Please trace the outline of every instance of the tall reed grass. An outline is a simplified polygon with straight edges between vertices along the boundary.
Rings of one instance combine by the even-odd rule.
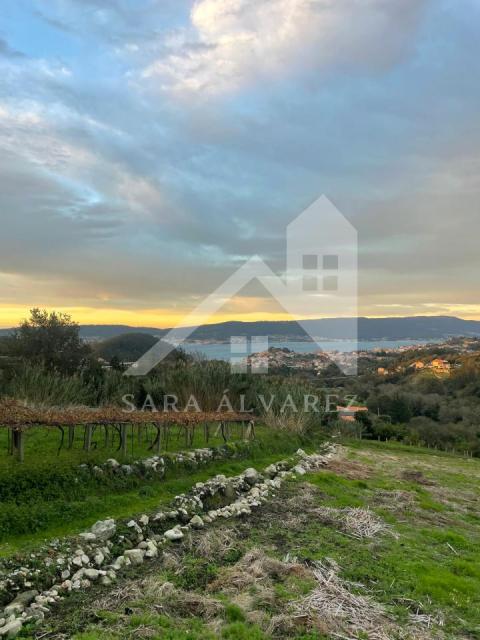
[[[151,407],[152,401],[158,410],[163,409],[167,395],[176,397],[179,410],[188,407],[192,410],[198,407],[201,411],[249,411],[264,418],[266,424],[274,428],[297,433],[305,433],[319,427],[323,414],[320,401],[316,410],[305,411],[305,398],[315,394],[315,389],[305,381],[289,378],[243,374],[231,374],[229,363],[217,361],[198,361],[188,364],[182,363],[177,366],[159,366],[148,376],[140,378],[125,377],[120,371],[98,369],[87,371],[68,376],[48,371],[38,366],[22,365],[0,388],[0,395],[13,397],[20,401],[39,406],[58,406],[85,405],[92,406],[121,405],[123,396],[129,394],[138,408]]]

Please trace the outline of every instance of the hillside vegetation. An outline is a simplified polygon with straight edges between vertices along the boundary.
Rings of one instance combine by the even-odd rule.
[[[126,333],[95,344],[93,350],[96,357],[100,357],[109,362],[112,358],[116,358],[121,362],[133,362],[137,360],[154,345],[158,342],[158,339],[151,335],[146,333]]]

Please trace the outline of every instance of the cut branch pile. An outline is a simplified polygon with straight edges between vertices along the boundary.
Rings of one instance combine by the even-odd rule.
[[[330,637],[342,640],[355,640],[366,637],[370,640],[391,640],[395,637],[399,640],[428,640],[441,637],[440,635],[433,636],[430,632],[430,626],[443,623],[438,619],[434,619],[428,616],[411,616],[409,624],[401,628],[389,618],[385,608],[368,595],[355,594],[353,590],[364,589],[362,585],[343,580],[339,575],[339,567],[332,559],[326,559],[322,562],[314,562],[312,572],[317,582],[316,588],[307,596],[293,605],[293,613],[300,620],[309,620],[313,627],[317,621],[330,629]]]
[[[378,535],[387,533],[398,538],[398,534],[387,524],[369,509],[357,508],[350,508],[338,509],[327,507],[321,507],[315,510],[315,513],[323,523],[338,527],[341,532],[349,535],[357,539],[372,538]]]
[[[328,622],[329,626],[338,628],[338,623],[344,623],[344,629],[349,632],[349,636],[339,632],[332,635],[337,638],[349,638],[358,637],[351,632],[360,632],[367,633],[370,640],[390,640],[391,636],[385,634],[381,628],[386,619],[383,607],[368,596],[354,594],[350,589],[361,586],[343,581],[338,575],[339,567],[333,560],[325,560],[321,562],[315,562],[313,569],[313,574],[317,582],[317,587],[306,597],[294,605],[294,612],[300,617],[320,618]]]

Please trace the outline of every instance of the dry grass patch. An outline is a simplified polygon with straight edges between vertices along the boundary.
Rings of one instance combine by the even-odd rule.
[[[222,526],[206,529],[201,536],[194,537],[189,535],[186,541],[186,547],[190,553],[194,552],[195,556],[214,561],[223,560],[237,547],[239,531],[234,527]]]
[[[368,508],[348,508],[339,509],[328,507],[321,507],[314,510],[313,514],[324,524],[335,527],[341,532],[351,536],[357,539],[373,538],[379,535],[386,534],[392,535],[394,538],[398,538],[398,534],[386,523],[378,516]]]
[[[429,479],[424,476],[423,472],[417,469],[411,469],[405,470],[401,473],[401,479],[406,481],[411,482],[425,486],[433,486],[436,484],[433,480]]]
[[[430,488],[430,492],[433,498],[446,506],[453,511],[459,513],[464,514],[470,512],[480,511],[480,500],[477,492],[462,489],[461,492],[456,488],[438,485]]]
[[[180,589],[173,589],[153,606],[157,612],[171,616],[188,617],[199,617],[206,621],[210,621],[220,616],[223,616],[224,610],[224,606],[218,601],[212,598],[194,591],[187,591]]]
[[[261,589],[272,582],[280,581],[289,576],[308,577],[308,570],[302,565],[295,563],[283,562],[267,555],[260,549],[253,549],[248,552],[232,567],[223,568],[218,577],[209,586],[209,590],[214,591],[220,590],[225,593],[236,593],[248,590],[251,586],[255,586],[257,595],[261,595]]]
[[[383,606],[368,595],[361,595],[354,592],[364,588],[361,585],[345,581],[339,576],[339,566],[332,560],[326,559],[322,562],[316,562],[311,569],[318,585],[309,595],[293,604],[291,614],[304,624],[324,633],[328,631],[330,637],[345,640],[357,639],[368,637],[369,640],[425,640],[433,638],[428,629],[424,628],[427,617],[412,616],[408,627],[400,627],[390,620],[387,612]],[[439,639],[438,633],[435,638]]]
[[[387,490],[377,490],[374,495],[373,504],[383,509],[395,512],[402,512],[413,509],[415,505],[416,497],[414,493],[408,491],[398,490],[391,491]]]
[[[367,465],[344,458],[339,459],[335,458],[328,462],[325,468],[330,471],[351,480],[364,480],[369,478],[372,476],[372,472]]]
[[[114,587],[107,591],[102,591],[100,595],[92,602],[94,610],[117,611],[121,610],[123,606],[129,604],[133,601],[139,600],[144,597],[144,590],[142,582],[134,581],[136,582],[127,582]]]

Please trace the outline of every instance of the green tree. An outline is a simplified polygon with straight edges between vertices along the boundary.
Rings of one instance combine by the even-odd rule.
[[[122,372],[127,368],[123,365],[121,361],[117,355],[114,355],[110,360],[110,366],[113,370]]]
[[[410,406],[406,397],[399,393],[395,393],[391,399],[389,414],[392,418],[392,422],[399,424],[405,423],[409,422],[412,417],[412,412]]]
[[[383,394],[377,397],[371,397],[368,402],[369,410],[373,413],[377,412],[377,415],[389,416],[392,423],[407,423],[412,417],[412,411],[406,395],[397,392],[391,395]]]
[[[14,332],[11,338],[11,345],[12,353],[31,364],[40,365],[50,371],[54,371],[64,374],[71,374],[78,370],[90,353],[89,347],[81,341],[79,334],[79,325],[72,321],[70,316],[66,314],[53,312],[49,313],[45,310],[35,308],[30,311],[30,318],[22,323]]]
[[[362,437],[368,438],[372,438],[374,434],[372,420],[368,412],[364,411],[359,411],[355,413],[355,419],[358,424],[361,431]]]

